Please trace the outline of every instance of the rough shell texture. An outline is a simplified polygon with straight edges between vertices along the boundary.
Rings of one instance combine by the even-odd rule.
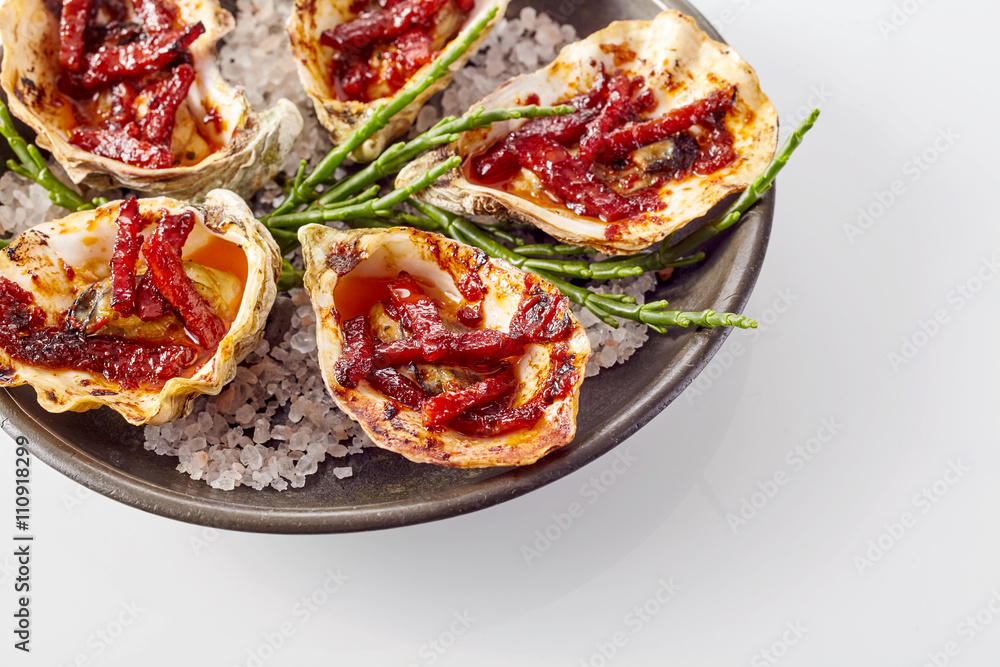
[[[332,89],[331,66],[335,51],[332,47],[321,45],[319,40],[323,32],[355,17],[358,13],[350,11],[354,0],[296,0],[295,8],[287,23],[291,49],[297,63],[300,80],[306,92],[313,101],[318,119],[329,132],[334,146],[342,143],[353,131],[371,118],[378,106],[390,98],[384,98],[367,103],[338,100]],[[352,153],[351,158],[358,162],[369,162],[381,154],[389,142],[405,133],[414,122],[421,108],[433,95],[447,87],[453,77],[478,50],[479,46],[503,15],[509,0],[477,0],[465,23],[470,24],[495,6],[499,8],[497,17],[460,59],[451,66],[449,73],[431,86],[402,111],[393,117],[385,128],[374,135]],[[421,76],[432,65],[425,65],[413,78]]]
[[[257,346],[276,295],[276,282],[281,270],[280,253],[270,236],[251,213],[242,199],[230,191],[216,190],[209,193],[202,205],[192,205],[166,198],[140,199],[140,212],[195,210],[198,221],[183,249],[183,257],[189,257],[217,237],[236,244],[247,255],[247,279],[237,315],[214,356],[200,366],[191,376],[169,379],[161,390],[123,389],[99,374],[81,371],[37,369],[12,359],[0,349],[0,363],[6,370],[0,382],[3,386],[31,385],[36,391],[39,403],[49,412],[83,411],[107,405],[135,424],[160,424],[188,415],[197,394],[217,394],[235,376],[238,363]],[[16,237],[0,255],[0,275],[33,292],[36,304],[45,310],[51,322],[71,306],[76,294],[87,286],[110,275],[109,263],[114,244],[119,202],[112,202],[94,211],[80,212],[33,228]],[[74,268],[72,280],[67,274],[66,266]]]
[[[341,408],[361,425],[376,444],[414,461],[462,468],[529,465],[554,449],[569,444],[575,434],[578,399],[590,347],[584,330],[577,322],[569,342],[569,359],[579,376],[571,394],[547,407],[544,416],[533,428],[491,438],[472,438],[447,429],[433,432],[424,427],[419,412],[404,409],[390,419],[385,415],[386,398],[364,381],[354,391],[340,386],[334,379],[333,368],[341,354],[343,342],[341,323],[334,297],[334,289],[343,275],[393,277],[403,270],[439,290],[431,296],[444,305],[461,301],[454,281],[471,271],[477,271],[487,291],[484,303],[485,327],[507,330],[525,289],[523,273],[502,261],[490,259],[477,250],[435,234],[409,229],[340,231],[311,224],[300,231],[306,266],[305,282],[317,317],[317,339],[320,366],[330,393]],[[548,374],[553,345],[530,345],[517,370],[525,396],[533,395]],[[541,288],[550,293],[559,293],[554,287],[542,281]]]
[[[4,50],[0,84],[6,93],[12,113],[36,131],[38,145],[51,151],[74,182],[102,189],[121,186],[151,195],[170,196],[180,199],[198,199],[213,188],[224,187],[247,197],[275,176],[304,125],[297,107],[286,99],[279,100],[275,107],[258,114],[251,108],[240,87],[232,86],[223,79],[217,67],[216,43],[234,27],[234,18],[214,0],[174,0],[181,20],[189,25],[201,21],[207,30],[190,47],[197,76],[179,113],[174,133],[175,154],[186,148],[184,138],[210,111],[219,118],[219,130],[215,139],[221,148],[201,159],[197,164],[156,170],[140,168],[84,151],[68,141],[75,127],[71,101],[58,91],[58,19],[47,10],[43,0],[6,0],[0,8],[0,29]],[[212,123],[206,123],[203,130],[216,133]]]
[[[450,172],[417,197],[457,213],[493,216],[527,222],[565,242],[599,249],[617,255],[637,252],[705,214],[726,196],[743,191],[766,166],[775,152],[778,132],[777,112],[761,90],[754,70],[730,47],[712,40],[688,17],[675,11],[665,11],[651,21],[619,21],[583,40],[565,47],[556,60],[545,69],[513,79],[475,105],[490,109],[520,105],[532,94],[537,94],[541,104],[556,104],[588,90],[603,65],[608,74],[618,71],[645,78],[646,84],[656,92],[659,105],[648,117],[656,117],[704,98],[726,86],[737,85],[738,93],[735,108],[727,117],[727,126],[735,137],[736,162],[709,176],[691,175],[678,182],[669,182],[660,189],[667,208],[619,222],[613,230],[599,220],[577,216],[563,206],[543,207],[505,191],[469,183],[458,169]],[[398,176],[397,187],[414,181],[439,162],[455,154],[467,157],[480,152],[519,126],[524,121],[508,121],[483,130],[465,133],[459,142],[424,155]]]

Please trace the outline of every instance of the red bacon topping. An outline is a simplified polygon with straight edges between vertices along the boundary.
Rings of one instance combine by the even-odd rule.
[[[475,0],[379,0],[380,9],[360,13],[356,18],[324,31],[320,37],[320,44],[337,50],[331,69],[333,87],[339,99],[368,102],[378,97],[399,91],[417,71],[434,58],[435,33],[440,16],[455,11],[446,7],[454,2],[458,12],[470,12]],[[353,2],[350,10],[358,11],[368,5],[365,1]]]
[[[63,0],[59,29],[60,42],[59,51],[59,62],[62,67],[72,72],[79,72],[83,63],[82,59],[84,48],[87,25],[90,19],[91,9],[91,0]]]
[[[42,309],[33,305],[33,295],[8,279],[0,277],[0,346],[12,358],[35,367],[55,370],[73,369],[97,373],[125,388],[133,388],[143,385],[161,385],[169,379],[177,376],[195,360],[196,353],[191,347],[175,345],[153,345],[113,336],[85,336],[53,326],[46,326],[46,316]]]
[[[226,333],[226,326],[195,289],[191,280],[183,271],[181,260],[181,248],[194,223],[194,215],[190,210],[178,215],[165,216],[142,249],[148,266],[148,276],[166,302],[173,308],[184,323],[188,332],[204,350],[215,350]]]
[[[195,79],[189,47],[205,30],[204,24],[178,25],[176,8],[159,0],[135,0],[135,13],[139,23],[127,22],[127,4],[116,0],[63,0],[60,21],[59,61],[63,69],[58,81],[59,89],[81,108],[78,117],[95,119],[75,129],[70,138],[71,143],[88,152],[145,169],[165,169],[173,167],[177,161],[170,148],[177,113]],[[95,106],[96,92],[110,90],[110,113]],[[141,118],[136,118],[136,99],[141,94],[147,101],[147,113]],[[97,26],[97,15],[108,22]]]
[[[344,388],[355,388],[363,378],[385,396],[411,409],[421,409],[424,425],[433,430],[447,426],[467,435],[490,436],[531,427],[543,416],[545,407],[572,390],[578,377],[573,366],[568,360],[565,341],[572,333],[573,325],[566,297],[541,291],[533,277],[526,277],[525,291],[511,324],[509,334],[489,328],[455,331],[446,324],[437,306],[410,274],[402,272],[388,286],[389,301],[384,304],[386,313],[399,321],[410,335],[388,343],[375,342],[367,316],[360,315],[344,323],[344,351],[334,367],[335,379]],[[539,392],[522,406],[510,407],[518,382],[513,368],[530,343],[558,343],[553,358],[554,369]],[[469,368],[482,379],[460,389],[453,389],[431,396],[413,380],[396,370],[427,363]],[[480,305],[487,292],[480,282],[467,278],[459,281],[463,295]]]
[[[576,112],[564,116],[531,120],[467,162],[468,179],[486,185],[505,189],[522,168],[536,175],[546,190],[574,213],[614,224],[667,206],[659,191],[665,181],[690,174],[709,175],[736,161],[733,138],[723,122],[735,101],[735,87],[718,90],[702,100],[653,119],[640,120],[642,114],[655,107],[657,98],[641,77],[631,78],[620,71],[609,78],[601,71],[591,90],[564,102],[576,107]],[[672,138],[674,144],[663,149],[663,158],[658,146],[644,154],[636,151]],[[539,199],[541,206],[552,205],[545,199]],[[618,227],[609,223],[609,233]]]
[[[445,425],[456,417],[476,406],[489,403],[516,387],[517,380],[512,372],[506,370],[463,389],[443,392],[424,401],[421,407],[425,425],[431,428]]]
[[[117,229],[116,240],[110,265],[111,269],[112,289],[111,306],[121,314],[127,316],[133,314],[137,308],[135,267],[142,241],[137,197],[133,197],[122,202],[116,222]]]
[[[365,316],[360,316],[345,323],[344,328],[345,340],[342,354],[335,366],[335,377],[338,383],[347,388],[354,388],[373,371],[373,365],[374,343]]]

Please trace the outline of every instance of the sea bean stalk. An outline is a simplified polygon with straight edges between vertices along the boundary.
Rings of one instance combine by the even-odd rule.
[[[21,137],[15,126],[6,104],[0,99],[0,132],[17,158],[6,161],[6,166],[12,171],[43,186],[48,191],[50,200],[57,205],[71,211],[91,210],[107,202],[101,197],[88,201],[70,187],[59,180],[47,166],[44,158],[38,148]]]

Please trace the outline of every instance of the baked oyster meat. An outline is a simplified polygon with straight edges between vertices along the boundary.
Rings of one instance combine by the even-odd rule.
[[[250,213],[244,202],[230,191],[211,191],[201,207],[167,199],[125,200],[35,227],[16,237],[0,255],[0,386],[32,385],[41,403],[48,411],[85,410],[107,404],[135,424],[159,424],[186,415],[196,394],[217,393],[235,374],[237,364],[257,345],[275,296],[280,260],[277,248]]]
[[[474,249],[433,234],[406,228],[347,232],[311,225],[300,231],[307,266],[306,281],[316,315],[320,367],[333,398],[347,414],[359,422],[376,444],[415,461],[460,468],[526,465],[573,440],[580,387],[590,350],[587,336],[569,308],[567,298],[532,274],[525,274]]]
[[[166,194],[186,198],[197,197],[220,185],[247,196],[277,172],[303,125],[295,105],[282,99],[274,109],[258,114],[250,108],[240,88],[229,85],[218,71],[215,43],[234,27],[233,17],[213,0],[62,0],[7,0],[0,9],[4,50],[3,71],[0,78],[14,114],[38,132],[38,145],[49,148],[74,181],[98,187],[122,186],[153,194]]]
[[[410,184],[435,164],[458,153],[463,159],[463,167],[448,174],[417,197],[455,212],[530,222],[559,240],[616,254],[636,253],[704,214],[728,195],[744,190],[769,163],[777,143],[777,117],[773,106],[760,89],[755,72],[730,47],[712,40],[687,16],[668,10],[652,21],[619,21],[579,42],[567,46],[549,67],[514,79],[476,104],[491,109],[520,104],[570,104],[577,110],[568,116],[496,124],[491,128],[465,133],[455,144],[424,155],[399,175],[397,186]]]

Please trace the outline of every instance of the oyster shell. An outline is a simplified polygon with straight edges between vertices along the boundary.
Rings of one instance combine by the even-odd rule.
[[[275,107],[258,114],[251,108],[240,87],[228,84],[217,68],[216,43],[234,27],[234,17],[214,0],[162,0],[177,7],[179,20],[190,26],[200,21],[206,31],[189,46],[196,78],[177,113],[170,148],[181,164],[167,169],[145,169],[91,153],[69,142],[77,123],[72,100],[60,92],[57,82],[62,70],[59,63],[59,17],[47,9],[45,0],[6,0],[0,8],[0,36],[4,45],[0,85],[6,93],[11,112],[38,133],[36,144],[50,151],[73,181],[102,190],[112,187],[125,187],[153,196],[160,195],[191,200],[199,198],[215,187],[225,187],[247,198],[275,175],[290,151],[304,124],[295,104],[282,98]]]
[[[299,231],[306,267],[305,282],[316,314],[319,362],[329,391],[341,409],[358,422],[378,446],[400,454],[413,461],[462,468],[527,465],[571,441],[575,434],[579,392],[590,351],[589,341],[580,323],[567,310],[568,338],[558,343],[531,343],[515,366],[520,386],[515,404],[541,391],[552,368],[572,368],[573,387],[545,408],[543,415],[532,427],[488,437],[467,436],[449,427],[426,428],[419,410],[390,408],[390,401],[365,379],[352,389],[339,384],[334,369],[344,352],[346,336],[342,312],[350,316],[351,301],[360,297],[350,281],[396,277],[402,270],[412,275],[447,312],[461,303],[460,281],[476,275],[484,289],[482,326],[508,332],[523,295],[529,291],[524,274],[503,261],[490,259],[478,250],[434,234],[407,228],[343,231],[310,224]],[[423,368],[416,381],[423,385],[451,386],[454,381],[467,385],[469,369],[454,369],[444,366]],[[558,296],[558,289],[537,279],[530,289]],[[342,280],[349,286],[348,297],[335,293]],[[382,333],[376,316],[376,332]]]
[[[313,0],[296,0],[296,5],[287,23],[291,49],[298,67],[299,77],[306,92],[313,101],[318,120],[329,132],[334,145],[340,144],[357,128],[370,119],[379,105],[385,102],[385,97],[367,102],[339,100],[333,89],[331,66],[336,52],[334,48],[320,43],[322,33],[355,18],[359,13],[350,9],[358,4],[356,0],[328,0],[324,3]],[[351,158],[358,162],[368,162],[379,156],[391,141],[406,132],[415,120],[421,108],[433,95],[447,87],[454,75],[476,53],[492,27],[503,15],[509,0],[475,0],[474,7],[462,25],[463,29],[493,7],[499,7],[497,17],[460,59],[451,66],[449,73],[431,86],[402,111],[394,116],[385,128],[374,135],[351,154]],[[430,65],[425,65],[410,78],[421,76]]]
[[[759,86],[755,71],[729,46],[713,41],[688,17],[675,11],[664,11],[652,21],[619,21],[579,42],[566,46],[552,64],[535,72],[512,79],[475,105],[489,109],[513,106],[531,101],[550,106],[590,90],[602,70],[609,75],[622,71],[630,77],[642,76],[656,95],[656,106],[642,117],[654,119],[733,85],[736,91],[735,104],[724,122],[734,138],[735,162],[704,177],[692,173],[659,186],[656,195],[667,205],[660,211],[646,211],[611,225],[596,218],[577,215],[557,200],[542,205],[510,191],[468,181],[463,168],[451,171],[417,197],[458,214],[493,216],[532,224],[563,242],[599,249],[612,254],[631,254],[649,246],[701,216],[726,197],[746,189],[768,164],[776,148],[778,125],[776,111]],[[464,133],[458,142],[427,153],[406,168],[396,179],[397,188],[411,183],[439,163],[456,154],[466,159],[483,151],[519,127],[525,121],[507,121],[487,129]],[[548,196],[535,174],[523,169],[517,177],[524,187]],[[647,165],[658,157],[654,154],[636,157],[639,164]]]
[[[182,250],[186,261],[185,271],[194,278],[197,291],[231,303],[226,321],[232,322],[214,354],[179,376],[167,380],[161,389],[125,388],[96,372],[37,368],[12,358],[0,347],[0,386],[32,385],[42,406],[50,412],[83,411],[107,405],[133,424],[161,424],[187,415],[198,394],[217,394],[235,376],[238,363],[258,345],[276,292],[281,265],[279,250],[241,198],[229,191],[213,190],[199,206],[164,198],[138,200],[140,213],[195,211],[196,223]],[[81,318],[81,302],[110,275],[109,263],[114,248],[119,202],[110,203],[94,211],[81,212],[31,228],[13,240],[0,255],[0,276],[33,293],[34,305],[44,310],[48,324],[56,324],[68,310],[85,321],[73,323],[87,329],[91,312],[100,308],[101,294]],[[103,334],[160,339],[164,333],[150,330],[161,325],[159,321],[144,324],[113,321],[93,325]],[[234,275],[241,281],[238,292],[233,292]],[[162,329],[178,328],[168,322]]]

